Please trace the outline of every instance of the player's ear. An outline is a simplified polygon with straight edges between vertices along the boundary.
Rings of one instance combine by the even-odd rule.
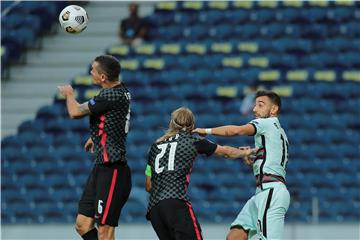
[[[273,115],[278,115],[279,107],[277,105],[273,104],[270,110],[270,114]]]
[[[102,73],[100,76],[102,82],[104,82],[108,79],[106,74]]]

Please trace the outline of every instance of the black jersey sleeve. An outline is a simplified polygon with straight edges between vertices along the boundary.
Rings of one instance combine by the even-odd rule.
[[[111,101],[102,96],[97,96],[89,100],[88,105],[91,114],[94,114],[99,115],[111,110],[111,109],[113,105]]]
[[[208,156],[212,155],[215,151],[218,145],[206,139],[200,139],[200,140],[193,143],[196,149],[199,154],[206,154]]]

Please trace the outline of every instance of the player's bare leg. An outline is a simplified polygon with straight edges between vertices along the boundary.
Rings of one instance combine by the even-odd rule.
[[[245,230],[236,228],[232,228],[234,229],[231,229],[227,236],[226,240],[247,240],[248,238],[248,234]]]
[[[115,227],[114,227],[107,225],[99,225],[98,228],[98,234],[99,240],[114,240],[115,238],[114,234],[115,232]]]
[[[82,236],[89,232],[90,231],[95,228],[94,221],[94,219],[81,214],[78,214],[76,220],[75,228],[79,235]]]

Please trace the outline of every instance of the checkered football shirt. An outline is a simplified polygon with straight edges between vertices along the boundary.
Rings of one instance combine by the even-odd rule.
[[[130,94],[126,87],[122,83],[111,88],[102,89],[97,96],[89,100],[88,105],[91,113],[90,116],[90,127],[91,137],[94,143],[94,148],[95,164],[101,164],[109,162],[118,162],[116,161],[126,162],[125,155],[126,151],[125,148],[126,138],[129,126],[130,112]]]
[[[203,138],[184,132],[180,132],[179,134],[165,141],[152,145],[149,151],[146,175],[151,177],[152,184],[148,207],[148,213],[152,207],[162,200],[172,198],[189,201],[187,194],[187,188],[189,184],[193,163],[198,154],[205,154],[209,156],[215,152],[217,145]]]

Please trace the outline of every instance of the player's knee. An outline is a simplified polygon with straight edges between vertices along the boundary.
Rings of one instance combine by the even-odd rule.
[[[107,225],[103,225],[98,227],[98,234],[99,240],[113,240],[114,238],[114,227],[112,227]]]
[[[85,234],[89,231],[90,231],[92,227],[87,223],[79,220],[77,220],[75,224],[75,229],[77,233],[81,236]]]
[[[93,219],[79,214],[76,219],[75,228],[75,229],[80,236],[81,234],[81,236],[85,234],[94,228],[94,223]]]
[[[85,234],[86,233],[91,230],[88,225],[82,222],[78,221],[76,221],[75,225],[75,229],[77,233],[81,236]]]
[[[75,223],[75,229],[77,233],[81,236],[85,234],[88,230],[89,229],[86,229],[85,225],[82,223],[78,221]]]

